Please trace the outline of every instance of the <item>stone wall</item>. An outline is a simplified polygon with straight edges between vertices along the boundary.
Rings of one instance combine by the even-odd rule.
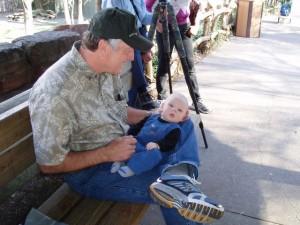
[[[22,91],[26,87],[30,88],[37,79],[42,75],[45,70],[70,50],[74,42],[80,39],[81,34],[86,30],[88,25],[81,25],[69,26],[69,25],[58,27],[53,31],[45,31],[18,38],[12,41],[12,43],[0,43],[0,102],[5,100],[13,94],[18,93],[18,90]]]

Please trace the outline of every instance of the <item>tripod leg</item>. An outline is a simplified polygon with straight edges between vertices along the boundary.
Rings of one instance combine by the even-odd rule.
[[[156,29],[156,25],[158,20],[158,17],[160,12],[160,8],[159,4],[157,4],[154,9],[151,22],[150,27],[148,33],[148,39],[151,41],[153,41],[154,35]]]
[[[209,148],[208,147],[204,130],[204,126],[201,118],[199,108],[198,110],[197,100],[194,93],[191,80],[189,74],[189,68],[187,62],[186,55],[182,40],[174,11],[173,7],[170,5],[168,5],[168,14],[171,21],[172,30],[176,41],[175,43],[177,51],[179,55],[184,74],[185,79],[187,84],[190,95],[194,104],[196,113],[200,116],[200,122],[199,126],[201,130],[202,136],[205,144],[205,148]]]
[[[170,41],[169,32],[167,16],[164,14],[161,22],[162,22],[163,33],[163,37],[164,55],[165,65],[167,70],[169,82],[169,85],[170,93],[173,93],[172,86],[172,78],[170,68],[170,57],[171,59],[170,50]]]

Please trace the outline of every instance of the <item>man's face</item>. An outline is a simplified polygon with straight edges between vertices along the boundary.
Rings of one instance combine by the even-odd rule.
[[[124,42],[121,39],[119,42],[119,47],[117,50],[110,46],[110,52],[109,50],[110,56],[107,60],[108,60],[107,64],[110,71],[107,71],[114,75],[119,75],[124,64],[128,61],[133,61],[134,59],[134,50]]]

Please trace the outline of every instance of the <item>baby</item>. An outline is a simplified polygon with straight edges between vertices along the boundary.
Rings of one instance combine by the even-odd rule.
[[[129,134],[136,136],[137,141],[136,148],[136,152],[129,160],[125,166],[125,162],[117,162],[113,163],[111,170],[112,173],[118,172],[123,177],[127,177],[140,174],[151,169],[161,161],[164,153],[170,151],[175,148],[176,145],[179,140],[181,133],[181,129],[178,124],[188,118],[189,108],[188,102],[185,96],[179,93],[173,93],[160,105],[160,114],[155,114],[146,118],[134,127]]]

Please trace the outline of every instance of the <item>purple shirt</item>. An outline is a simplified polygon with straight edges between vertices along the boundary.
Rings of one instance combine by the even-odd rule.
[[[186,24],[191,21],[189,19],[190,12],[190,8],[189,8],[191,0],[168,0],[168,1],[173,7],[176,17],[178,25],[181,25]],[[146,8],[148,12],[152,12],[152,8],[154,4],[157,0],[145,0],[146,6]],[[197,0],[195,1],[198,3],[201,1]]]

